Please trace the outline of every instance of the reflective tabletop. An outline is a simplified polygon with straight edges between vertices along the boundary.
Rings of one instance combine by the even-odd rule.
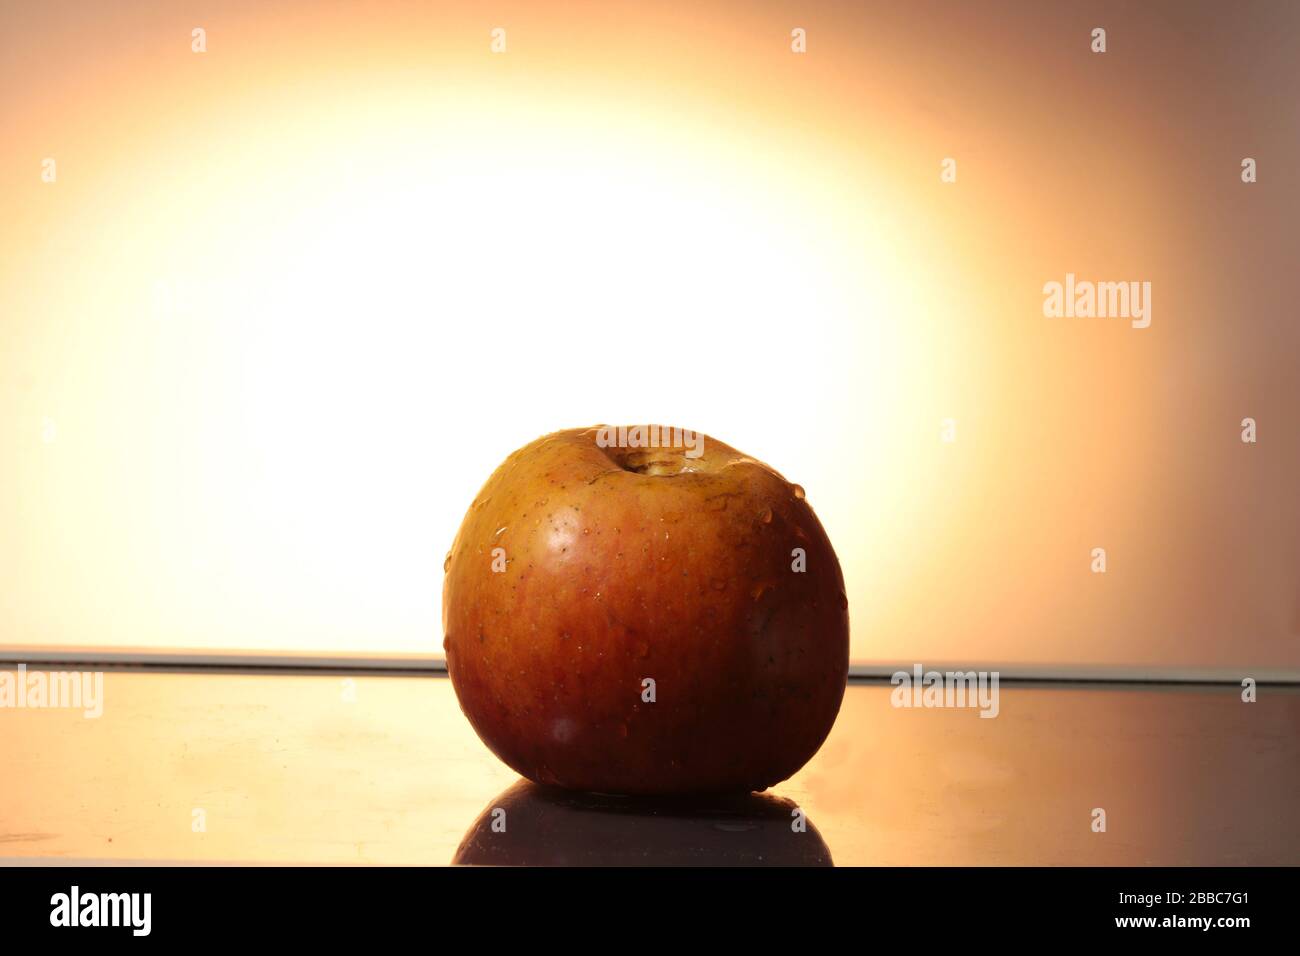
[[[463,718],[446,677],[262,673],[110,671],[104,675],[102,715],[33,707],[0,709],[0,859],[9,863],[85,861],[394,864],[623,864],[978,865],[1027,864],[1243,865],[1300,864],[1300,689],[1262,686],[1249,704],[1236,686],[1003,684],[997,718],[984,720],[973,708],[895,708],[888,683],[852,683],[831,737],[804,770],[765,794],[723,799],[651,801],[550,791],[525,783],[486,749]]]

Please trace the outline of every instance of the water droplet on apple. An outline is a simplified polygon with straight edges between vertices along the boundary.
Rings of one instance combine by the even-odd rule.
[[[570,742],[576,737],[579,731],[579,724],[577,720],[566,717],[560,717],[553,721],[550,728],[550,735],[553,740],[561,744]]]
[[[839,596],[842,609],[847,609],[849,604],[846,594],[845,595],[842,591]]]
[[[759,515],[759,520],[764,524],[770,524],[773,516],[770,508],[764,508]]]
[[[796,484],[793,487],[793,492],[796,499],[800,500],[804,500],[806,496],[805,490],[800,485]]]
[[[505,531],[506,531],[508,526],[503,526],[495,531],[494,536],[499,536]]]
[[[448,573],[452,559],[452,552],[449,551],[446,556],[443,567],[444,573]]]

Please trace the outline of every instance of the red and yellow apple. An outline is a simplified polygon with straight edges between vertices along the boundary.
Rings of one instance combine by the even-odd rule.
[[[467,512],[445,564],[443,619],[447,667],[462,709],[485,744],[515,771],[538,783],[613,794],[664,794],[762,790],[794,774],[820,747],[835,720],[846,686],[849,630],[843,577],[830,541],[799,488],[765,465],[710,437],[666,428],[599,428],[556,431],[514,452],[492,474]],[[685,434],[683,442],[645,446],[649,438]]]

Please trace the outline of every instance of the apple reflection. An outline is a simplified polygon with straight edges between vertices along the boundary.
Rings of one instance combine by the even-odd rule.
[[[493,799],[469,828],[452,860],[453,864],[513,866],[698,866],[833,866],[831,854],[821,835],[792,800],[767,794],[685,798],[638,798],[564,791],[521,780]]]

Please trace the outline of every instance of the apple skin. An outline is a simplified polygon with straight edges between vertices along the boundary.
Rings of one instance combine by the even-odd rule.
[[[847,681],[849,624],[843,577],[830,541],[799,488],[772,469],[705,435],[699,458],[680,448],[609,448],[598,445],[599,427],[548,434],[511,454],[486,482],[462,523],[444,568],[443,625],[447,665],[461,708],[484,743],[511,768],[536,783],[602,793],[636,795],[760,791],[792,775],[815,754],[835,722]],[[806,570],[794,571],[796,547],[806,554]],[[646,701],[647,678],[653,679],[654,702]]]

